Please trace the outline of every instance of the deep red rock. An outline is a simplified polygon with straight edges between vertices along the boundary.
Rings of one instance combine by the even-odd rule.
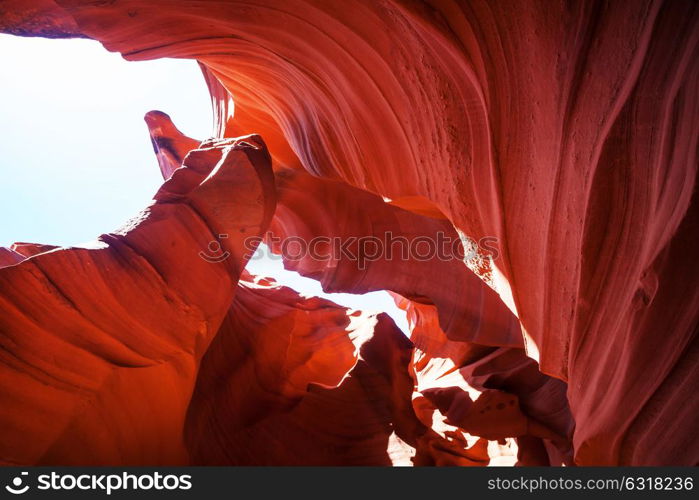
[[[244,226],[250,234],[262,234],[274,211],[274,187],[268,155],[258,137],[229,141],[229,145],[193,150],[183,165],[158,191],[152,204],[118,231],[100,236],[90,247],[61,248],[34,255],[36,249],[15,244],[14,252],[28,258],[0,269],[0,326],[2,346],[0,353],[0,460],[6,464],[165,464],[188,463],[182,439],[183,426],[200,361],[225,317],[247,254],[239,228]],[[224,232],[232,236],[221,243],[231,258],[213,265],[196,255],[213,238]]]
[[[445,2],[359,1],[346,4],[307,2],[188,2],[127,0],[109,3],[68,0],[29,2],[14,0],[2,5],[0,30],[23,35],[91,37],[132,60],[166,57],[193,57],[203,65],[216,106],[216,135],[227,137],[254,132],[265,136],[276,170],[295,169],[299,174],[280,174],[280,199],[303,219],[277,211],[273,227],[287,235],[375,234],[368,221],[374,220],[401,233],[430,234],[439,224],[474,241],[494,237],[498,256],[490,262],[484,255],[471,265],[496,291],[506,308],[463,267],[375,265],[376,270],[332,276],[329,269],[302,263],[298,269],[324,278],[325,283],[350,292],[381,286],[437,307],[433,336],[439,338],[438,325],[453,344],[443,348],[482,361],[496,351],[509,361],[499,368],[523,385],[514,391],[525,416],[537,410],[546,428],[564,436],[569,432],[568,405],[576,425],[572,442],[576,464],[699,464],[697,370],[699,303],[697,157],[699,102],[699,7],[692,0],[623,2]],[[2,270],[4,276],[37,284],[2,293],[2,304],[15,303],[41,285],[36,262],[72,270],[86,250],[51,251]],[[40,329],[54,326],[41,310],[12,310],[2,338],[12,355],[0,368],[17,377],[32,351],[17,334],[28,321]],[[472,452],[473,462],[487,462],[487,442],[456,445]],[[161,253],[168,223],[159,223],[147,240]],[[545,457],[537,437],[527,437],[526,460]],[[23,400],[11,399],[14,417],[5,411],[0,418],[12,421],[28,411]],[[567,383],[567,405],[560,400],[563,386],[530,371],[538,366],[543,373]],[[473,296],[492,314],[478,325]],[[337,193],[353,208],[332,205],[329,192]],[[173,168],[177,162],[162,147],[158,159]],[[210,231],[180,236],[206,243]],[[54,331],[58,364],[65,341]],[[94,297],[101,291],[84,284],[79,293]],[[1,263],[17,262],[17,253],[4,252]],[[108,312],[94,311],[99,324],[109,323]],[[30,461],[41,455],[37,447],[20,457]],[[57,399],[53,422],[67,411]],[[537,365],[522,359],[521,345]],[[309,190],[293,195],[294,182]],[[303,170],[322,179],[305,181]],[[235,115],[229,119],[231,95],[235,103]],[[411,225],[419,216],[434,222]],[[98,271],[107,262],[90,260]],[[532,397],[530,409],[519,391]],[[198,204],[215,194],[202,192]],[[328,222],[338,213],[349,219]],[[142,303],[129,297],[136,312]],[[167,286],[177,291],[179,277]],[[18,269],[33,269],[20,278]],[[199,281],[208,285],[207,270]]]
[[[193,461],[203,464],[276,465],[376,465],[409,464],[417,438],[427,432],[414,414],[410,403],[414,383],[408,370],[413,347],[388,316],[371,317],[359,312],[353,313],[326,300],[315,298],[304,299],[291,289],[278,286],[272,281],[249,278],[240,282],[234,302],[204,359],[188,414],[185,437]]]

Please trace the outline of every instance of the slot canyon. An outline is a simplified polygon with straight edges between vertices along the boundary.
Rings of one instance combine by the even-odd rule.
[[[0,250],[0,465],[502,465],[699,465],[699,200],[696,195],[699,139],[699,3],[692,0],[584,1],[420,0],[1,0],[0,32],[16,36],[92,39],[131,62],[173,57],[196,60],[211,98],[212,136],[188,138],[167,110],[143,111],[155,154],[151,162],[164,179],[149,205],[117,230],[97,236],[89,245],[57,246],[50,242],[19,242]],[[319,281],[326,292],[361,294],[386,289],[409,320],[406,335],[387,314],[348,309],[325,298],[303,295],[245,267],[262,243],[283,257],[285,268]],[[292,255],[290,241],[306,250]]]

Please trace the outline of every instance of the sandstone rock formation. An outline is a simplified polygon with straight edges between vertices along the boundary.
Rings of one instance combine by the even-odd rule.
[[[0,328],[3,346],[0,356],[0,393],[3,403],[0,415],[0,456],[5,464],[164,463],[186,463],[186,452],[182,444],[182,428],[201,359],[215,335],[231,301],[248,253],[243,245],[244,233],[260,233],[268,224],[274,210],[274,186],[268,153],[257,136],[230,141],[227,145],[194,150],[155,195],[154,202],[117,232],[100,236],[90,248],[56,248],[0,268]],[[222,243],[231,257],[214,265],[198,257],[196,253],[221,232],[232,235]]]
[[[5,463],[299,463],[291,449],[313,440],[307,463],[483,464],[518,460],[522,464],[699,464],[697,396],[699,340],[699,206],[696,198],[699,95],[699,5],[690,0],[621,2],[402,1],[323,2],[262,0],[189,2],[156,1],[12,0],[0,3],[0,31],[21,35],[92,38],[131,61],[173,56],[198,60],[214,102],[214,139],[202,143],[182,136],[163,113],[149,113],[147,120],[165,184],[146,211],[120,231],[100,238],[95,248],[52,249],[24,244],[0,252],[0,459]],[[281,251],[277,239],[381,236],[387,231],[411,239],[445,234],[465,247],[486,238],[496,242],[496,251],[462,259],[286,259],[287,267],[321,280],[327,289],[357,293],[389,289],[411,318],[411,340],[402,339],[386,316],[352,315],[329,303],[302,299],[248,275],[239,284],[252,235]],[[195,256],[223,233],[222,249],[233,257],[213,264]],[[230,139],[253,132],[264,138],[272,162],[258,137]],[[36,436],[19,448],[19,434]]]

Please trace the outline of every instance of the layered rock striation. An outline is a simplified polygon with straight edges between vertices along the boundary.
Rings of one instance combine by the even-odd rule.
[[[0,30],[17,35],[92,38],[131,61],[175,56],[199,61],[214,103],[214,139],[202,143],[182,136],[163,113],[149,113],[147,120],[165,183],[150,207],[119,231],[100,237],[93,248],[54,249],[24,244],[0,251],[0,398],[0,459],[5,463],[298,463],[294,447],[313,441],[308,463],[493,463],[609,465],[699,464],[697,370],[699,315],[699,209],[696,198],[699,90],[699,7],[692,0],[623,2],[385,1],[334,2],[255,0],[236,2],[10,0],[0,5]],[[410,340],[400,337],[388,318],[344,312],[335,305],[303,300],[249,276],[240,281],[252,236],[280,251],[278,240],[383,236],[387,232],[410,239],[447,235],[464,249],[472,242],[491,241],[468,259],[373,258],[286,259],[287,267],[320,280],[328,290],[358,293],[389,289],[412,318]],[[222,234],[231,235],[220,244],[231,257],[214,264],[195,255]],[[330,429],[325,407],[342,430]]]

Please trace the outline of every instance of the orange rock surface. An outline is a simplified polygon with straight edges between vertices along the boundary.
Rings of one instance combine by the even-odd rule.
[[[146,118],[165,183],[148,209],[118,232],[100,237],[93,248],[52,248],[22,243],[0,253],[0,461],[12,464],[53,463],[300,463],[297,447],[309,447],[305,464],[394,463],[483,465],[489,463],[612,465],[699,464],[698,414],[699,208],[696,196],[699,134],[699,5],[691,0],[620,2],[450,0],[329,2],[264,0],[188,2],[155,1],[9,0],[0,4],[0,31],[21,35],[92,38],[131,61],[173,56],[199,60],[212,96],[216,138],[201,143],[181,135],[163,112],[150,112]],[[289,259],[284,265],[321,281],[327,290],[358,293],[389,289],[411,318],[411,341],[401,337],[388,317],[357,314],[247,276],[239,284],[253,235],[282,251],[277,238],[377,237],[387,232],[413,240],[443,234],[479,251],[469,259]],[[221,249],[232,257],[212,264],[196,255],[222,234]]]

